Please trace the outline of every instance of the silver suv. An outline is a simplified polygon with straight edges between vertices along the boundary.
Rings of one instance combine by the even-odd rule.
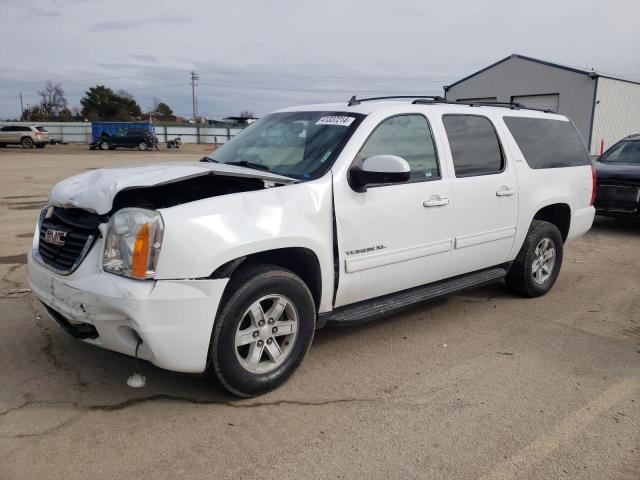
[[[16,144],[20,145],[24,148],[33,148],[34,146],[38,148],[44,148],[50,141],[48,132],[44,127],[38,126],[21,126],[11,125],[0,128],[0,148],[10,144]]]

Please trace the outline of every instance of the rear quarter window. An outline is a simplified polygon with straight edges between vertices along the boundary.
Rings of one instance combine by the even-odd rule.
[[[562,120],[538,118],[514,117],[504,117],[504,121],[515,140],[528,165],[533,169],[557,168],[590,165],[590,159],[583,143],[575,128],[571,122]]]

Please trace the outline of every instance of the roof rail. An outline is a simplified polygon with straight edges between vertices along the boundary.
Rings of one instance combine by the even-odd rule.
[[[416,104],[427,104],[438,103],[458,105],[467,105],[472,107],[483,106],[491,106],[496,107],[509,108],[513,110],[522,109],[544,112],[545,113],[557,113],[549,109],[541,109],[529,107],[519,103],[513,102],[476,102],[454,101],[447,100],[441,98],[426,99],[418,98],[411,103]]]
[[[410,95],[388,96],[361,98],[360,99],[356,98],[356,95],[353,95],[348,102],[348,106],[358,105],[362,102],[367,101],[373,101],[391,99],[424,99],[441,100],[445,100],[442,96],[430,96]]]

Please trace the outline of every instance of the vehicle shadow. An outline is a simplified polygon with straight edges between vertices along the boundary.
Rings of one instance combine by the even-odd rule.
[[[594,232],[603,233],[610,233],[618,235],[630,236],[637,236],[640,232],[640,218],[616,218],[601,216],[597,215],[595,218],[592,229]]]

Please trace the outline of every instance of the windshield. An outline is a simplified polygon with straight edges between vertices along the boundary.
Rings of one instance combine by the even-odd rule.
[[[300,179],[314,179],[324,174],[332,164],[335,158],[364,116],[360,114],[337,112],[286,112],[271,114],[252,124],[212,154],[206,157],[216,162],[239,165]]]
[[[600,162],[611,163],[636,163],[640,164],[640,141],[633,140],[631,141],[627,141],[621,142],[613,147],[602,155],[599,160]]]

